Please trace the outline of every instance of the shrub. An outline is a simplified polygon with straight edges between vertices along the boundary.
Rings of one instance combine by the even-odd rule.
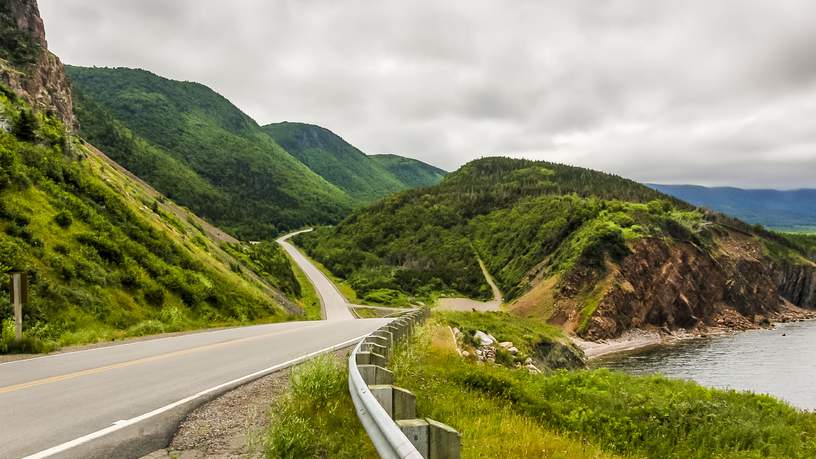
[[[73,222],[73,218],[70,212],[63,210],[58,213],[54,218],[54,222],[62,228],[66,229],[70,227]]]

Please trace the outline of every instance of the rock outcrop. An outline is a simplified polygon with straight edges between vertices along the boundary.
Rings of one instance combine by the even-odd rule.
[[[585,340],[615,339],[631,329],[652,329],[667,332],[678,330],[701,330],[711,327],[739,330],[754,328],[788,317],[803,317],[809,314],[800,308],[816,310],[816,263],[783,264],[768,257],[757,239],[736,233],[721,235],[715,248],[703,248],[693,243],[653,238],[641,239],[630,247],[631,253],[618,264],[609,263],[606,278],[600,281],[596,276],[583,279],[569,278],[556,298],[556,312],[552,321],[565,325]],[[579,300],[592,285],[607,285],[599,292],[595,291],[597,306],[585,323],[581,324],[582,309],[590,300]]]
[[[0,46],[19,49],[6,49],[9,55],[19,54],[24,47],[25,56],[19,60],[0,60],[0,80],[37,109],[47,112],[52,112],[61,119],[67,128],[72,129],[74,125],[71,88],[60,60],[48,50],[44,26],[36,0],[4,0],[0,6],[0,15],[4,28],[11,29],[23,41],[8,40]]]

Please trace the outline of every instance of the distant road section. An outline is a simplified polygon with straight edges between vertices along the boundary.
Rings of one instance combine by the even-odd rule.
[[[503,297],[502,293],[496,284],[492,276],[488,271],[486,266],[480,258],[478,261],[486,281],[490,287],[494,297],[492,301],[487,302],[483,302],[467,298],[443,298],[439,299],[439,309],[447,311],[463,311],[467,312],[474,311],[485,312],[496,311],[500,311],[503,303]]]
[[[308,229],[290,234],[279,238],[277,241],[287,252],[309,279],[315,287],[321,300],[324,320],[333,321],[351,320],[355,319],[351,312],[347,301],[332,282],[292,244],[287,241],[296,235],[312,231],[312,229]]]

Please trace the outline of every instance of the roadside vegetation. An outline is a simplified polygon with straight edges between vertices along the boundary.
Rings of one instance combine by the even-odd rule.
[[[290,317],[262,288],[219,254],[219,249],[197,226],[167,211],[160,198],[154,198],[66,133],[55,117],[34,112],[10,90],[3,87],[0,91],[0,116],[9,121],[10,133],[0,128],[0,319],[3,323],[0,338],[0,352],[43,352],[58,347],[197,328],[285,320]],[[30,300],[24,307],[25,340],[15,344],[7,272],[24,271],[29,276]],[[247,259],[270,273],[273,285],[296,294],[290,275],[273,248],[261,247],[246,255]]]
[[[271,422],[266,439],[265,453],[268,458],[294,459],[323,458],[353,459],[378,457],[364,429],[358,420],[349,392],[347,365],[334,355],[324,355],[293,369],[289,391],[286,395],[274,403]]]
[[[816,454],[816,414],[801,412],[770,396],[705,388],[693,383],[656,376],[639,377],[603,370],[557,371],[534,375],[523,369],[509,369],[500,365],[471,363],[456,355],[448,328],[437,319],[420,329],[414,344],[396,356],[394,365],[397,384],[418,394],[417,405],[419,413],[453,426],[463,434],[463,457],[603,457],[610,456],[662,458],[810,458]]]

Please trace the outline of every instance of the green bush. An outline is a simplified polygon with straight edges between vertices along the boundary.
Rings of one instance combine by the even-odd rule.
[[[63,210],[58,213],[54,218],[55,223],[62,228],[67,229],[72,225],[73,221],[73,217],[69,211]]]

